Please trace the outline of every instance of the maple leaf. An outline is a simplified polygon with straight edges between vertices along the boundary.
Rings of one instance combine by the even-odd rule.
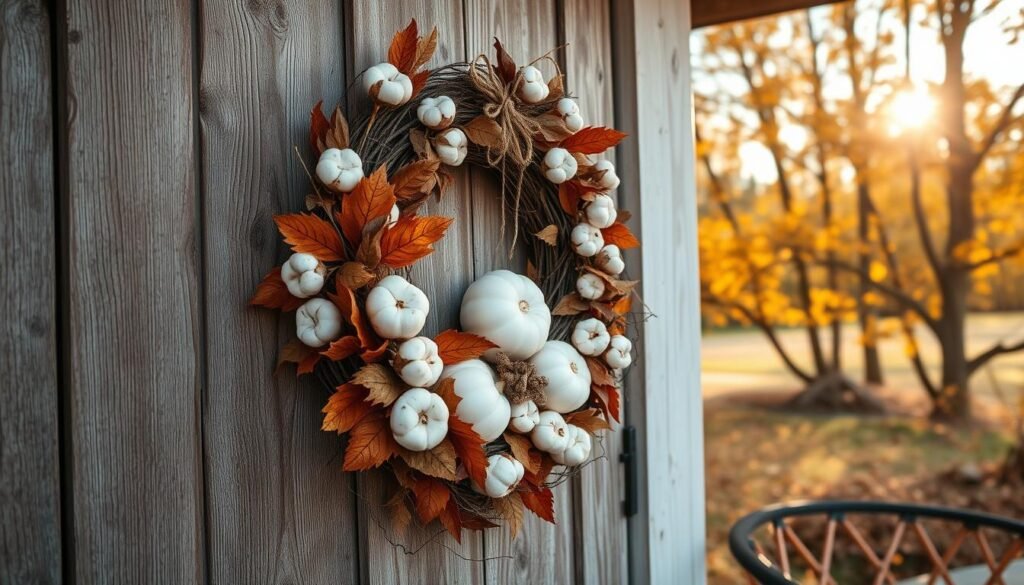
[[[274,267],[257,286],[256,291],[250,301],[250,305],[285,311],[293,311],[299,308],[305,301],[291,295],[281,277],[281,267]]]
[[[309,364],[311,356],[317,356],[317,351],[307,346],[297,339],[293,339],[283,346],[279,352],[277,365],[275,369],[275,376],[286,363],[293,363],[297,365],[297,375],[303,374],[302,369],[306,367],[304,364]],[[316,361],[312,360],[311,364],[315,365]]]
[[[412,489],[414,493],[417,513],[422,523],[427,524],[439,516],[449,501],[451,493],[444,483],[436,479],[424,476],[416,480]]]
[[[315,105],[310,112],[310,143],[313,150],[317,155],[322,154],[323,149],[321,145],[324,144],[324,140],[327,134],[330,129],[330,125],[322,109],[323,100],[319,100]]]
[[[359,352],[361,346],[358,338],[351,336],[344,336],[332,342],[327,350],[320,352],[320,355],[334,361],[339,361],[344,360]]]
[[[543,487],[536,490],[523,490],[518,493],[525,507],[539,517],[553,524],[556,524],[553,505],[554,499],[553,493],[550,488]]]
[[[440,160],[420,159],[404,166],[392,177],[392,183],[396,198],[400,200],[412,199],[425,194],[429,194],[437,183],[437,172],[440,166]]]
[[[571,414],[566,417],[566,422],[574,425],[592,434],[600,430],[608,430],[612,428],[607,421],[599,415],[600,410],[592,408],[582,411],[578,411]]]
[[[598,154],[618,144],[627,134],[605,127],[585,127],[563,141],[561,146],[572,153],[591,154]]]
[[[591,303],[584,299],[575,291],[564,296],[556,305],[552,311],[552,315],[559,316],[570,316],[579,314],[590,309]]]
[[[333,226],[328,222],[315,215],[301,213],[274,216],[274,220],[286,243],[290,245],[293,251],[297,253],[309,253],[324,262],[338,261],[344,259],[344,250],[341,240]]]
[[[424,451],[411,451],[401,448],[399,454],[410,467],[430,476],[455,482],[457,476],[456,453],[453,445],[450,440],[446,439],[432,449]]]
[[[364,416],[374,409],[365,399],[367,393],[365,389],[355,384],[347,383],[337,387],[322,410],[325,415],[321,428],[325,431],[335,431],[339,434],[349,432]]]
[[[351,192],[344,195],[341,209],[337,216],[342,232],[349,243],[354,247],[358,247],[361,241],[364,228],[375,218],[387,217],[396,201],[393,188],[387,179],[387,172],[386,165],[382,164],[372,173],[368,176],[363,178]]]
[[[506,497],[493,499],[491,501],[496,511],[504,520],[509,529],[512,538],[515,538],[521,526],[523,518],[523,502],[518,492],[513,492]]]
[[[374,410],[362,418],[351,431],[345,453],[343,467],[343,471],[363,471],[378,467],[396,454],[399,446],[395,442],[387,418],[382,410]]]
[[[534,234],[536,237],[551,246],[557,245],[558,227],[552,223]]]
[[[381,364],[367,364],[352,377],[352,382],[361,385],[369,391],[366,399],[369,403],[388,407],[404,392],[406,387],[398,378],[392,369]]]
[[[630,231],[628,227],[621,223],[616,223],[609,227],[602,229],[601,232],[606,245],[610,244],[614,244],[623,250],[639,247],[640,243],[634,234]]]
[[[483,337],[474,334],[450,330],[446,330],[436,336],[434,340],[438,348],[438,354],[444,365],[453,365],[468,360],[479,358],[487,350],[498,347],[497,345]]]
[[[397,32],[394,36],[391,42],[388,53],[388,62],[395,66],[399,71],[408,75],[412,70],[412,66],[417,57],[418,27],[416,20],[412,19],[405,29]]]
[[[461,516],[455,499],[450,497],[438,520],[457,542],[461,544],[461,539],[462,525]]]
[[[393,268],[402,268],[407,267],[433,252],[432,244],[440,239],[453,221],[453,218],[434,216],[414,217],[404,216],[399,219],[397,223],[388,228],[381,240],[381,263]]]
[[[494,67],[499,76],[506,84],[510,84],[515,79],[518,69],[514,61],[508,54],[499,40],[494,37],[494,46],[496,53],[496,64]]]
[[[449,407],[450,411],[449,422],[449,436],[457,454],[470,478],[479,486],[484,486],[486,478],[487,458],[484,449],[484,442],[477,433],[473,430],[471,425],[461,420],[454,414],[455,410]]]

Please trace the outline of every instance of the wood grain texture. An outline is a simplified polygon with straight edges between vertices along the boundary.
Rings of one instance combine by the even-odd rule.
[[[273,376],[278,349],[294,337],[294,315],[248,308],[247,302],[264,273],[288,256],[271,219],[272,214],[301,211],[311,185],[292,147],[298,146],[306,164],[314,168],[316,160],[308,145],[309,110],[321,98],[328,113],[341,100],[344,83],[342,2],[289,2],[210,2],[200,4],[202,72],[200,87],[205,269],[207,390],[204,412],[209,577],[213,583],[352,583],[358,580],[358,550],[352,477],[341,471],[341,440],[319,430],[327,394],[311,376],[297,381],[289,368]]]
[[[645,392],[633,392],[627,404],[631,422],[639,428],[641,461],[640,472],[642,498],[640,514],[630,521],[631,578],[640,583],[705,583],[705,542],[702,413],[700,390],[700,329],[694,144],[690,99],[689,33],[690,25],[688,5],[670,0],[634,0],[615,4],[616,101],[619,126],[636,137],[620,149],[622,185],[620,191],[625,205],[640,212],[634,227],[639,226],[642,252],[627,254],[626,264],[642,264],[641,294],[655,316],[644,324],[639,366],[630,369],[629,388],[643,387]]]
[[[5,153],[5,162],[0,168],[0,212],[5,219],[5,227],[0,233],[0,261],[5,275],[0,280],[0,306],[5,317],[0,325],[0,370],[5,373],[0,389],[0,583],[59,583],[61,579],[59,444],[58,419],[59,404],[56,363],[56,298],[54,169],[50,27],[44,2],[35,0],[0,3],[0,119],[0,152]]]
[[[623,467],[619,459],[622,449],[622,425],[616,425],[615,429],[604,433],[602,443],[603,453],[594,453],[605,457],[585,467],[575,483],[576,493],[575,525],[577,574],[581,583],[625,583],[628,579],[627,521],[623,513],[624,487]],[[587,125],[615,127],[612,81],[615,73],[612,66],[610,6],[608,0],[564,0],[563,37],[566,44],[564,65],[567,87],[571,94],[576,95]],[[639,270],[630,270],[630,278],[639,278]],[[605,157],[615,162],[614,152],[609,152]]]
[[[70,474],[71,506],[73,571],[67,578],[76,583],[192,583],[204,580],[200,402],[203,351],[197,244],[191,13],[188,3],[68,0],[67,5],[67,184],[62,186],[68,222],[64,243],[68,275],[66,392]]]
[[[478,583],[483,581],[483,538],[479,533],[465,532],[460,546],[448,534],[438,534],[439,527],[436,523],[427,528],[411,526],[402,534],[395,534],[386,511],[379,508],[388,496],[386,480],[376,473],[359,478],[361,542],[365,544],[362,561],[363,581],[367,583]],[[431,336],[442,330],[458,326],[458,312],[463,292],[473,278],[473,217],[468,212],[471,207],[466,171],[460,169],[456,174],[456,183],[441,202],[431,201],[420,214],[441,215],[457,218],[446,235],[435,247],[437,251],[413,267],[409,278],[430,297],[431,310],[423,333]],[[438,49],[428,67],[464,60],[462,1],[456,0],[415,0],[397,5],[368,0],[357,0],[352,7],[351,37],[353,78],[370,66],[385,60],[392,35],[405,26],[411,18],[416,18],[423,33],[435,24],[438,29]],[[368,108],[367,99],[363,95],[349,102],[357,108]],[[400,543],[404,548],[396,547],[393,542]]]
[[[573,538],[573,490],[571,481],[555,489],[555,513],[558,524],[553,526],[526,511],[522,533],[513,541],[505,527],[489,530],[485,537],[487,583],[566,583],[575,581]],[[556,3],[552,1],[491,0],[468,2],[466,8],[466,45],[470,59],[483,52],[493,59],[493,41],[496,36],[519,65],[523,65],[555,48],[557,44]],[[491,171],[476,169],[471,172],[473,194],[472,203],[473,225],[474,269],[477,277],[497,268],[509,268],[521,273],[525,271],[525,258],[520,250],[510,261],[508,253],[514,223],[511,217],[506,217],[505,240],[501,242],[501,208],[499,183]],[[550,63],[541,63],[540,67],[547,77],[555,71]]]

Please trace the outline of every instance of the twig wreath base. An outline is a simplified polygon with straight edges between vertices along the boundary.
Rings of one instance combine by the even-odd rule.
[[[505,523],[515,537],[525,508],[554,523],[553,487],[604,457],[601,436],[619,417],[621,371],[631,363],[632,342],[626,337],[636,282],[623,279],[622,249],[639,246],[609,193],[619,185],[613,164],[590,158],[616,145],[625,135],[605,127],[585,126],[575,101],[565,94],[561,73],[546,81],[533,63],[519,68],[496,39],[494,62],[482,55],[473,61],[424,70],[437,45],[436,29],[422,38],[414,20],[390,44],[387,61],[363,72],[362,83],[374,105],[350,127],[339,106],[328,119],[317,103],[311,114],[311,146],[320,156],[310,177],[314,193],[306,198],[306,212],[275,216],[275,222],[293,254],[260,282],[251,304],[296,314],[296,339],[283,346],[278,364],[295,363],[299,375],[312,373],[332,393],[324,409],[324,430],[347,435],[344,471],[384,470],[393,494],[382,507],[397,531],[415,518],[423,525],[436,521],[458,541],[464,529],[481,530]],[[461,325],[426,338],[422,334],[430,299],[407,279],[409,268],[432,252],[455,218],[419,215],[426,201],[442,197],[454,180],[447,169],[464,164],[496,171],[502,189],[502,244],[526,252],[527,275],[497,270],[474,281],[462,301]]]

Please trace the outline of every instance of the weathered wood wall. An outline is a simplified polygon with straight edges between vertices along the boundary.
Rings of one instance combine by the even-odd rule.
[[[439,28],[440,46],[433,64],[467,59],[490,50],[495,35],[523,62],[568,42],[556,56],[589,121],[614,124],[611,0],[419,0],[391,4],[373,0],[192,2],[116,0],[4,1],[0,26],[0,139],[6,159],[2,168],[4,337],[0,342],[0,365],[6,372],[0,409],[0,583],[397,583],[601,583],[626,581],[628,563],[618,437],[604,441],[606,460],[556,491],[558,527],[531,518],[515,542],[502,529],[467,536],[461,544],[417,530],[398,539],[418,553],[391,544],[390,528],[376,509],[380,482],[372,474],[358,479],[341,471],[342,443],[318,429],[326,393],[313,382],[271,375],[277,350],[291,336],[292,320],[247,308],[246,302],[263,273],[285,257],[271,215],[300,207],[309,185],[292,146],[308,161],[308,110],[318,100],[365,108],[364,97],[344,90],[365,67],[383,60],[391,34],[412,19]],[[454,325],[461,292],[473,278],[508,263],[498,242],[498,188],[486,171],[460,171],[454,191],[428,211],[459,217],[455,227],[413,277],[435,302],[429,333]]]

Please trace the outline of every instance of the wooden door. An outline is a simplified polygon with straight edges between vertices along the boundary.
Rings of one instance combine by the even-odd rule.
[[[0,137],[9,161],[0,175],[5,215],[3,295],[7,318],[0,361],[6,372],[0,418],[0,520],[0,582],[81,583],[596,583],[700,581],[703,541],[695,272],[693,168],[689,110],[686,5],[668,0],[415,0],[391,3],[374,0],[85,1],[2,3]],[[360,96],[345,91],[363,69],[384,59],[389,38],[411,18],[440,30],[434,65],[490,53],[494,35],[521,61],[563,46],[556,56],[589,121],[622,127],[634,135],[618,153],[623,205],[634,211],[646,252],[630,261],[658,318],[644,328],[643,356],[626,392],[626,415],[643,439],[639,515],[626,519],[620,433],[604,441],[605,458],[556,491],[556,527],[531,517],[515,541],[500,529],[466,536],[461,545],[430,530],[413,531],[397,543],[379,509],[378,478],[342,473],[340,440],[319,430],[326,392],[311,380],[272,375],[277,350],[292,334],[292,321],[245,306],[258,280],[285,256],[271,216],[300,208],[309,185],[297,155],[309,162],[308,112],[316,101],[366,107]],[[464,170],[450,193],[427,211],[459,218],[438,250],[411,275],[436,303],[428,334],[453,325],[461,292],[477,275],[502,266],[523,267],[501,252],[497,182],[487,172]],[[669,406],[684,411],[685,431],[665,416]]]

